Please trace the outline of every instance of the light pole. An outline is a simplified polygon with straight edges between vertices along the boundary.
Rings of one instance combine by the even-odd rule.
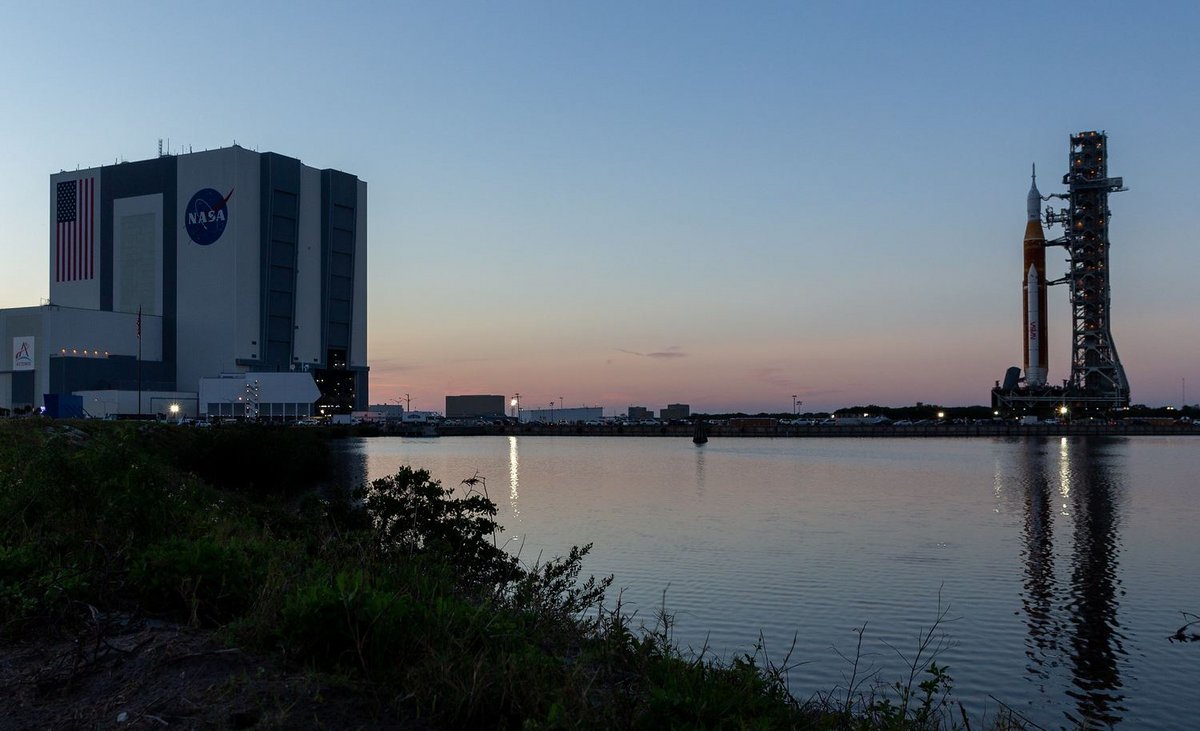
[[[520,421],[520,396],[519,392],[514,394],[509,406],[515,407],[516,417],[519,424]]]
[[[550,418],[550,422],[553,423],[555,422],[554,415],[554,404],[553,399],[549,404]]]
[[[797,402],[798,395],[792,394],[793,404],[793,414],[794,418],[797,414],[798,404],[802,402]]]
[[[411,401],[410,397],[408,393],[404,394],[405,404],[405,412],[411,412]]]

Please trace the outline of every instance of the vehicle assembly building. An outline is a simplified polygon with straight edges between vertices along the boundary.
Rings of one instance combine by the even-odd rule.
[[[285,155],[254,152],[238,146],[52,174],[49,193],[49,301],[41,306],[0,310],[0,339],[12,356],[0,365],[0,408],[17,410],[44,406],[45,396],[90,393],[172,393],[194,415],[231,413],[230,403],[203,403],[202,379],[253,373],[293,374],[296,386],[277,397],[287,415],[309,411],[299,404],[313,392],[302,381],[320,390],[312,412],[335,413],[365,409],[368,399],[366,274],[367,260],[367,183],[337,170],[313,168]],[[138,414],[162,410],[139,395],[134,401]],[[271,379],[271,388],[289,390],[280,379]]]
[[[1027,222],[1024,243],[1023,292],[1024,332],[1024,376],[1021,368],[1010,367],[1003,382],[992,390],[992,407],[1007,413],[1106,413],[1130,406],[1129,386],[1113,340],[1110,319],[1109,219],[1108,194],[1125,190],[1122,178],[1108,178],[1106,133],[1089,131],[1071,135],[1068,171],[1062,178],[1069,192],[1042,197],[1036,186],[1036,177],[1027,198]],[[1070,377],[1059,386],[1048,385],[1047,312],[1046,285],[1067,284],[1073,321]],[[1060,246],[1066,250],[1068,270],[1063,278],[1047,282],[1045,264],[1045,247]],[[1042,227],[1043,220],[1046,226],[1063,225],[1062,237],[1046,242]],[[1064,199],[1068,206],[1057,210],[1049,208],[1041,215],[1041,200]]]

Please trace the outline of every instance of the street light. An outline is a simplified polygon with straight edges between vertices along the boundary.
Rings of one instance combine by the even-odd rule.
[[[794,394],[792,395],[793,403],[793,416],[796,416],[798,403],[802,403],[797,401],[798,395]]]

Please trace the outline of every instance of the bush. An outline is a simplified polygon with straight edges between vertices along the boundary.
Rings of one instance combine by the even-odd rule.
[[[318,580],[300,587],[286,602],[282,609],[281,635],[285,645],[292,654],[325,669],[357,667],[372,677],[395,676],[413,653],[419,636],[426,628],[420,617],[420,609],[410,598],[374,587],[363,571],[349,572],[342,571],[330,580]]]
[[[433,555],[453,566],[465,586],[493,588],[506,585],[521,574],[517,559],[498,547],[497,536],[502,529],[495,521],[496,507],[485,495],[470,491],[463,497],[454,497],[454,489],[444,487],[425,470],[416,470],[404,465],[395,475],[377,480],[357,493],[374,524],[377,550],[384,556],[393,557]]]
[[[216,625],[228,621],[246,611],[256,596],[264,578],[265,552],[260,546],[235,540],[224,545],[209,537],[194,539],[174,538],[150,547],[133,562],[129,579],[146,609],[182,616],[192,624]]]

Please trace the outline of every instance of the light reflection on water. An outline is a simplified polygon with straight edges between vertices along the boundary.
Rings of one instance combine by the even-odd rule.
[[[509,437],[423,439],[376,438],[346,444],[347,480],[381,477],[403,464],[427,468],[448,486],[474,474],[509,480],[507,494],[495,491],[505,535],[527,555],[562,555],[572,544],[595,543],[587,571],[615,575],[626,605],[649,623],[663,599],[676,616],[675,639],[686,647],[707,646],[725,655],[750,651],[761,634],[774,658],[797,637],[792,685],[800,697],[834,688],[848,667],[838,655],[854,652],[854,628],[865,626],[864,659],[890,680],[903,669],[892,647],[908,652],[935,617],[940,595],[955,619],[942,627],[953,644],[942,657],[955,681],[955,695],[977,713],[996,710],[995,696],[1045,727],[1169,727],[1200,712],[1190,679],[1200,648],[1166,643],[1182,612],[1200,609],[1195,567],[1197,506],[1189,487],[1200,463],[1200,450],[1187,438],[1104,439],[712,440],[702,448],[674,439]]]
[[[514,436],[508,437],[509,443],[509,476],[510,492],[509,499],[512,516],[519,521],[520,513],[518,504],[519,498],[519,460],[518,437]]]

